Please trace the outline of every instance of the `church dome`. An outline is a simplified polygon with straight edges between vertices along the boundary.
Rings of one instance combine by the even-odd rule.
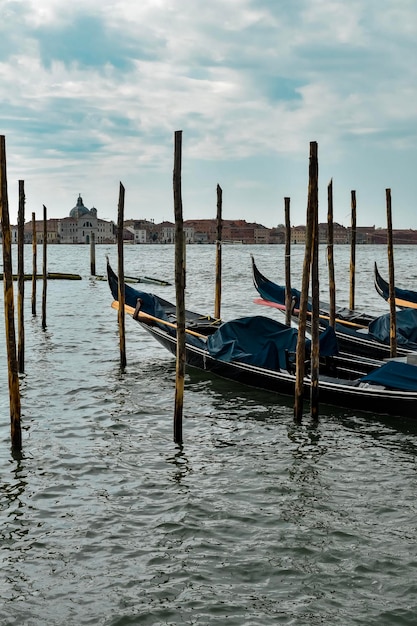
[[[78,198],[76,206],[71,209],[70,213],[70,217],[74,218],[78,218],[91,213],[90,212],[88,208],[84,206],[82,199],[80,193]]]

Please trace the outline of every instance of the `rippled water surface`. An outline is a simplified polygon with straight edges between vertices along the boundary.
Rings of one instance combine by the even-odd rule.
[[[126,318],[128,366],[120,373],[117,319],[106,282],[89,278],[90,254],[88,246],[51,246],[48,250],[48,271],[79,272],[84,280],[48,282],[47,331],[41,329],[41,283],[38,287],[38,316],[31,317],[31,283],[25,283],[26,372],[21,379],[23,442],[22,458],[11,455],[4,329],[0,351],[0,402],[1,534],[0,625],[121,625],[225,624],[229,625],[316,624],[410,625],[417,623],[416,468],[417,430],[413,423],[322,407],[319,426],[312,426],[307,413],[302,425],[293,424],[291,401],[189,370],[186,377],[183,448],[172,443],[175,363],[171,356],[130,319]],[[223,246],[222,317],[260,313],[250,275],[250,252],[265,275],[283,283],[284,246]],[[213,314],[215,246],[188,246],[186,307]],[[385,246],[361,246],[356,251],[356,306],[380,313],[389,311],[371,284],[374,260],[387,277]],[[173,246],[130,246],[125,249],[125,274],[153,276],[174,281]],[[397,285],[417,289],[416,247],[397,247],[395,255]],[[335,250],[339,305],[348,304],[349,247],[337,246]],[[96,247],[97,273],[105,273],[105,253],[117,268],[116,247]],[[292,251],[293,284],[299,287],[304,251],[300,245]],[[167,299],[175,299],[175,286],[150,288]],[[326,248],[320,250],[323,299],[326,280]],[[27,245],[26,269],[30,268],[31,251]],[[279,312],[261,311],[279,318]]]

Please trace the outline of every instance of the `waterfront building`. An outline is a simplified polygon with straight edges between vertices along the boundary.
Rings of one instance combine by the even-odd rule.
[[[143,244],[147,243],[147,230],[143,228],[135,228],[134,225],[125,225],[124,229],[125,233],[123,237],[124,240],[128,239],[130,233],[132,236],[132,243],[137,244]]]
[[[46,226],[47,244],[55,244],[59,243],[58,230],[58,225],[59,219],[50,219],[46,221]],[[36,240],[38,244],[43,244],[44,236],[44,224],[43,220],[36,220],[35,223]],[[24,243],[32,243],[33,235],[33,225],[32,221],[25,223],[24,228]],[[17,226],[16,228],[16,234],[17,232]],[[17,244],[17,237],[16,242]]]
[[[160,243],[174,243],[175,239],[175,224],[170,222],[165,221],[160,224],[161,229],[160,234]]]
[[[261,225],[257,225],[254,229],[254,236],[255,244],[269,244],[270,242],[270,229],[267,228]]]
[[[97,244],[116,242],[116,227],[114,222],[99,219],[97,215],[97,210],[95,207],[88,209],[84,204],[81,195],[79,195],[75,206],[70,210],[69,217],[63,218],[54,218],[48,219],[46,224],[47,232],[47,244],[91,244],[93,234]],[[36,220],[35,225],[36,239],[38,244],[42,244],[44,237],[44,227],[43,220]],[[24,232],[25,243],[31,243],[33,236],[33,225],[31,221],[25,223]],[[17,227],[12,227],[13,242],[17,242]]]
[[[222,242],[229,242],[250,244],[259,243],[267,243],[269,236],[269,229],[256,223],[249,223],[244,220],[222,220]],[[190,229],[190,238],[186,241],[197,243],[215,243],[217,239],[217,219],[202,219],[200,220],[186,220],[184,223],[184,230]]]
[[[362,227],[356,226],[356,244],[370,244],[374,243],[375,236],[375,226],[370,226]],[[353,228],[349,227],[346,229],[348,234],[347,243],[351,243],[352,237],[352,229]]]
[[[392,233],[393,244],[398,245],[408,245],[417,244],[417,230],[409,229],[394,229]],[[388,234],[387,229],[378,228],[374,230],[372,243],[379,244],[387,244],[388,238]]]
[[[192,232],[192,239],[194,242],[199,244],[204,243],[215,243],[217,236],[217,221],[213,219],[202,219],[198,220],[184,220],[184,230],[190,233]]]
[[[300,243],[305,244],[306,234],[306,228],[304,225],[300,225],[291,228],[291,242],[295,244],[299,244]]]
[[[349,241],[349,232],[347,228],[343,226],[336,222],[333,222],[333,244],[347,244]],[[319,232],[319,243],[324,244],[328,244],[328,222],[318,224]]]
[[[90,210],[84,205],[81,195],[79,195],[75,206],[71,209],[69,217],[58,220],[58,237],[59,243],[68,244],[68,243],[85,244],[91,243],[93,235],[95,238],[95,243],[114,243],[116,239],[115,236],[115,224],[98,218],[97,213],[97,209],[93,206]]]
[[[134,243],[138,244],[141,243],[159,243],[164,240],[162,232],[164,223],[160,224],[155,224],[154,220],[139,219],[139,220],[130,219],[124,221],[124,228],[133,233],[134,235]],[[169,235],[169,229],[164,233]]]
[[[269,243],[274,244],[284,244],[286,240],[286,229],[284,225],[278,225],[277,227],[270,229],[269,238]]]

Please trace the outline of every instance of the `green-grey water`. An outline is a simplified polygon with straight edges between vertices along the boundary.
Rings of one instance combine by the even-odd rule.
[[[319,426],[312,425],[307,412],[301,425],[294,424],[291,401],[189,370],[186,375],[183,449],[173,443],[175,360],[127,317],[127,371],[120,373],[117,320],[107,283],[89,278],[90,252],[88,246],[51,246],[48,250],[48,271],[79,272],[83,281],[49,281],[47,295],[47,330],[41,330],[41,284],[38,288],[38,316],[31,317],[31,284],[25,283],[26,372],[21,380],[23,439],[22,458],[11,455],[4,329],[0,352],[0,404],[1,532],[0,625],[204,625],[340,624],[391,625],[417,623],[416,471],[417,429],[413,423],[321,406]],[[223,246],[222,316],[226,318],[260,313],[251,279],[250,252],[265,275],[284,282],[284,246]],[[213,314],[215,246],[187,246],[187,308]],[[381,314],[389,309],[376,293],[371,280],[375,259],[386,276],[386,249],[382,246],[360,246],[356,252],[356,305]],[[174,281],[173,246],[130,246],[125,249],[125,272],[130,275],[148,275]],[[397,284],[417,289],[414,258],[417,247],[395,249]],[[339,305],[348,303],[349,247],[335,246]],[[97,273],[104,273],[106,252],[117,268],[116,246],[96,247]],[[295,246],[292,252],[293,285],[299,286],[304,250]],[[326,249],[319,250],[323,297],[326,283]],[[167,299],[175,299],[175,287],[150,287]],[[31,248],[26,246],[26,268],[30,270]],[[262,314],[281,315],[262,307]]]

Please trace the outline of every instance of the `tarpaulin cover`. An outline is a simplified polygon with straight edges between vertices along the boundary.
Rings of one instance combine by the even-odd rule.
[[[296,352],[298,330],[280,323],[272,319],[262,316],[254,316],[242,318],[225,323],[212,335],[207,339],[207,347],[210,355],[217,359],[229,362],[233,360],[242,362],[273,370],[286,369],[286,352]],[[320,354],[327,356],[337,354],[337,341],[333,330],[331,328],[320,336]],[[306,339],[306,351],[309,351],[310,342]]]
[[[397,344],[406,345],[410,343],[417,343],[417,310],[413,309],[404,309],[396,312]],[[390,314],[386,314],[372,321],[369,325],[368,329],[371,336],[381,342],[388,344],[390,343]]]
[[[392,389],[404,391],[417,391],[417,366],[398,361],[389,361],[379,368],[368,374],[360,379],[363,382],[368,382],[384,386]]]

